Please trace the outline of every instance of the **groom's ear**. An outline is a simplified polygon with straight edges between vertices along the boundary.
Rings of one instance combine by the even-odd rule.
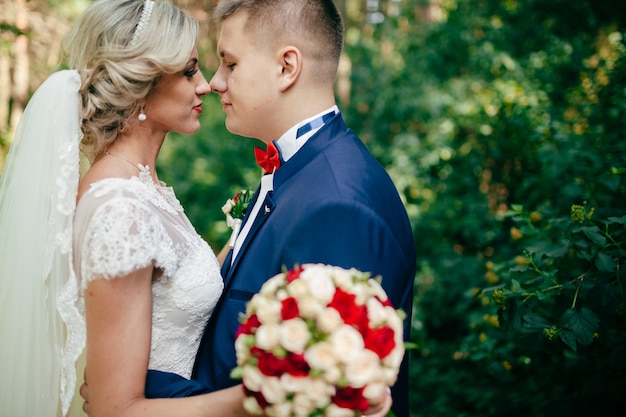
[[[279,85],[280,91],[283,92],[291,88],[299,78],[302,71],[303,57],[301,52],[296,46],[288,46],[281,49],[282,70]]]

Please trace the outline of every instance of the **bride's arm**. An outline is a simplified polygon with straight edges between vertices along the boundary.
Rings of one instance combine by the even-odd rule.
[[[85,289],[85,299],[87,330],[87,358],[86,379],[89,385],[88,409],[90,417],[173,416],[231,416],[246,415],[243,409],[243,390],[238,386],[213,393],[184,398],[168,399],[146,399],[144,395],[145,381],[149,362],[152,318],[152,295],[151,284],[153,267],[149,267],[137,271],[127,276],[110,279],[93,279]]]
[[[229,239],[220,251],[216,254],[220,267],[222,266],[228,253],[230,249],[230,244],[229,246],[230,239]]]

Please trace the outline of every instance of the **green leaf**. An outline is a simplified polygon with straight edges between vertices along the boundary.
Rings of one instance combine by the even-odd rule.
[[[591,227],[582,227],[581,229],[584,234],[594,243],[602,247],[606,246],[606,238],[602,234],[600,230],[596,225]]]
[[[552,327],[552,324],[545,319],[541,316],[535,313],[531,312],[527,312],[522,316],[523,324],[522,333],[528,334],[535,333],[543,331],[543,329]]]
[[[510,271],[515,272],[524,272],[530,269],[528,265],[517,265],[511,268],[510,267]]]
[[[594,312],[584,306],[580,310],[570,309],[566,310],[564,314],[562,315],[561,320],[563,326],[571,330],[575,335],[578,342],[584,345],[588,345],[592,343],[594,334],[599,328],[599,319]]]
[[[609,255],[603,252],[598,252],[594,263],[598,270],[606,272],[610,272],[614,271],[616,267],[616,263],[614,259]]]
[[[405,350],[418,350],[419,348],[419,344],[414,342],[407,342],[409,341],[405,342],[404,343]]]
[[[626,216],[621,216],[623,217],[608,217],[608,221],[609,220],[614,223],[625,224],[626,224]]]
[[[558,335],[561,340],[569,347],[574,351],[578,350],[577,349],[577,346],[576,337],[574,333],[568,330],[563,329],[559,331]]]
[[[526,281],[521,284],[524,288],[528,288],[539,285],[540,284],[544,282],[545,278],[542,274],[532,279],[530,279]]]
[[[527,247],[526,248],[527,251],[531,254],[537,253],[537,252],[541,253],[544,252],[547,246],[547,243],[543,241],[539,241],[534,244]]]
[[[560,257],[561,257],[567,254],[571,246],[570,242],[566,240],[561,240],[561,245],[556,247],[556,248],[547,252],[546,255],[551,258]]]

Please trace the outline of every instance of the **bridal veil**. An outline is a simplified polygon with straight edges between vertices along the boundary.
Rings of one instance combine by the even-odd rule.
[[[0,416],[55,417],[66,414],[75,391],[76,379],[75,363],[82,351],[85,341],[84,324],[76,304],[77,284],[72,265],[72,225],[79,178],[79,146],[82,135],[80,127],[80,76],[76,70],[64,70],[52,74],[37,90],[29,102],[17,129],[0,182],[0,339]]]

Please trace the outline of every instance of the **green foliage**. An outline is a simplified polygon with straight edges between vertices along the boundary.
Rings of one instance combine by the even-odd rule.
[[[412,339],[421,349],[411,352],[412,406],[415,416],[487,416],[618,415],[626,404],[622,391],[626,381],[623,276],[624,216],[626,212],[626,46],[621,28],[626,22],[608,2],[566,1],[450,0],[428,21],[423,3],[404,2],[399,15],[389,17],[371,32],[349,32],[347,47],[353,66],[353,93],[344,109],[349,124],[359,133],[393,177],[406,202],[413,224],[418,257]]]
[[[506,343],[496,344],[498,350],[486,349],[484,345],[475,345],[475,352],[484,356],[474,358],[480,362],[496,358],[509,364],[511,368],[522,368],[525,379],[535,381],[528,389],[534,396],[557,399],[571,408],[566,415],[586,415],[591,414],[614,415],[612,409],[623,403],[623,391],[612,387],[623,386],[626,375],[626,366],[621,359],[626,352],[626,295],[624,291],[625,278],[620,270],[626,259],[626,216],[593,221],[594,210],[582,205],[573,205],[570,216],[543,220],[536,212],[528,213],[517,205],[505,216],[513,219],[512,235],[524,246],[523,254],[502,263],[488,263],[487,268],[493,281],[502,282],[478,293],[478,297],[492,297],[489,309],[497,309],[497,318],[492,329],[483,330],[484,340],[497,340],[505,337]],[[531,408],[533,415],[547,415],[557,409],[540,402],[541,409],[535,405]],[[598,378],[601,374],[603,389],[599,393]]]

